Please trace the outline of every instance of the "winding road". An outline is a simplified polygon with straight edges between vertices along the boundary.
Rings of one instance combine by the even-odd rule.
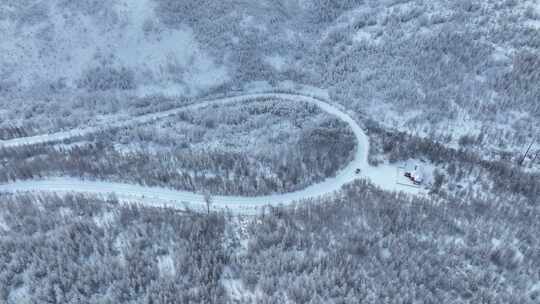
[[[83,135],[99,132],[111,128],[145,123],[176,114],[187,109],[195,109],[215,104],[224,104],[247,101],[255,99],[276,98],[293,102],[303,102],[316,105],[321,109],[345,122],[353,132],[358,144],[355,150],[353,160],[335,176],[301,190],[289,193],[254,197],[230,196],[213,196],[212,209],[228,209],[235,213],[248,214],[258,213],[264,205],[288,205],[300,201],[332,194],[341,189],[343,185],[349,183],[358,178],[367,178],[384,189],[389,190],[401,191],[418,194],[424,191],[395,183],[396,168],[392,166],[386,165],[375,167],[371,167],[368,163],[369,139],[358,123],[344,110],[337,106],[325,101],[304,95],[285,93],[260,93],[202,101],[198,103],[162,112],[143,115],[124,121],[101,126],[78,129],[50,134],[12,139],[0,142],[0,147],[14,147],[42,143],[51,143]],[[104,195],[114,194],[121,202],[129,203],[133,202],[153,206],[165,206],[180,209],[190,208],[196,210],[206,210],[206,205],[202,194],[163,188],[102,181],[90,181],[71,178],[47,178],[38,180],[20,181],[0,185],[0,192],[12,192],[28,191],[70,193],[74,192]],[[356,174],[356,169],[360,169],[360,174]]]

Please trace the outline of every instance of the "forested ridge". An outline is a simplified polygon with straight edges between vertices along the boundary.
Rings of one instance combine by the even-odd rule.
[[[513,201],[509,195],[487,201],[471,196],[440,200],[406,196],[381,191],[366,182],[357,182],[346,187],[341,195],[316,202],[303,202],[293,209],[274,208],[259,218],[259,224],[251,226],[248,250],[244,258],[238,260],[240,276],[248,288],[263,293],[258,300],[262,303],[280,303],[288,300],[297,303],[498,303],[536,303],[540,297],[540,291],[535,286],[540,278],[538,259],[540,240],[537,235],[539,219],[538,205],[530,206],[523,202]]]
[[[122,206],[112,197],[105,201],[98,198],[79,196],[36,195],[4,196],[0,197],[0,302],[9,303],[224,303],[226,295],[218,280],[228,257],[222,246],[225,221],[223,215],[179,214],[175,211],[141,207],[136,205]]]
[[[343,191],[331,197],[299,203],[295,206],[267,208],[263,214],[249,220],[247,227],[230,215],[179,213],[173,210],[119,205],[113,196],[105,199],[90,197],[22,194],[1,196],[0,257],[3,261],[0,268],[1,297],[9,303],[22,303],[15,300],[21,293],[37,302],[60,303],[282,303],[288,301],[295,303],[408,303],[412,301],[455,303],[536,303],[540,296],[539,249],[539,207],[508,193],[484,199],[472,192],[465,196],[429,197],[423,198],[382,191],[366,181],[359,181],[345,187]],[[233,287],[243,295],[231,292]]]
[[[498,1],[462,0],[452,2],[412,0],[372,1],[259,1],[255,2],[205,1],[194,4],[188,1],[150,0],[141,21],[131,15],[133,8],[122,0],[109,1],[99,0],[92,5],[74,0],[68,5],[58,0],[45,3],[34,0],[28,0],[26,6],[12,0],[5,5],[10,8],[0,18],[19,25],[4,28],[7,37],[14,37],[22,32],[28,35],[9,53],[0,61],[3,65],[0,103],[4,107],[6,119],[0,122],[0,139],[23,133],[41,133],[67,125],[73,126],[88,123],[89,117],[105,114],[123,114],[140,101],[137,91],[157,87],[163,90],[148,90],[152,94],[180,87],[178,95],[184,97],[201,97],[210,93],[240,91],[260,82],[273,89],[306,85],[325,89],[330,98],[359,113],[366,113],[387,127],[399,126],[401,130],[437,140],[451,136],[451,142],[457,142],[461,136],[484,136],[482,147],[514,153],[539,133],[535,122],[539,114],[537,81],[539,77],[539,43],[538,26],[540,12],[535,1]],[[77,72],[67,76],[49,76],[51,66],[71,65],[65,60],[77,57],[81,51],[71,47],[77,33],[95,43],[89,51],[93,55],[77,65]],[[126,40],[125,32],[129,29],[137,38],[143,53],[161,47],[164,54],[153,54],[157,61],[130,55],[115,43]],[[5,62],[31,45],[33,58],[19,70]],[[75,33],[65,33],[54,17],[58,11],[66,23],[80,20]],[[173,36],[183,43],[187,57],[167,44]],[[50,38],[63,48],[56,49],[41,39],[31,40],[36,36]],[[19,74],[31,68],[33,62],[35,78]],[[156,103],[169,103],[157,94]],[[57,53],[70,49],[68,57]],[[197,86],[196,81],[205,82],[204,89]],[[200,75],[215,74],[215,78]],[[184,42],[186,31],[190,37]]]

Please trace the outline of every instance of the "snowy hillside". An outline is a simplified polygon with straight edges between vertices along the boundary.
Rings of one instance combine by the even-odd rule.
[[[3,38],[0,44],[0,61],[5,89],[10,89],[10,85],[26,89],[35,88],[42,89],[53,85],[56,89],[80,87],[90,89],[137,89],[145,91],[159,90],[159,87],[174,88],[174,93],[191,94],[220,85],[228,79],[227,69],[222,65],[218,65],[200,46],[193,36],[192,30],[188,26],[178,29],[165,28],[155,21],[154,1],[67,1],[63,0],[47,1],[8,1],[3,2],[0,8],[0,32]]]
[[[69,92],[123,91],[139,95],[158,94],[192,96],[246,89],[252,82],[265,83],[271,88],[284,81],[317,87],[327,91],[332,99],[357,112],[366,114],[388,127],[419,135],[455,147],[461,146],[472,150],[489,149],[490,159],[501,159],[507,151],[517,158],[524,145],[537,138],[540,131],[534,121],[540,118],[538,82],[540,78],[539,32],[540,6],[537,1],[484,1],[474,0],[444,1],[296,1],[292,0],[270,1],[199,1],[153,0],[75,1],[5,0],[0,7],[0,59],[1,69],[0,90],[3,96],[19,95],[35,104],[52,95],[49,105]],[[19,121],[14,124],[31,132],[32,126]],[[9,114],[12,103],[1,100]]]
[[[19,0],[0,0],[0,303],[111,304],[173,304],[178,303],[231,304],[273,303],[330,304],[370,303],[540,304],[540,57],[540,0]]]

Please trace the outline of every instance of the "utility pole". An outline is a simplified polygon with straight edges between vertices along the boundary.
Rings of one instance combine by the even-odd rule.
[[[208,216],[210,214],[210,210],[213,203],[213,199],[209,191],[205,191],[203,195],[203,197],[205,204],[207,208],[207,212]]]

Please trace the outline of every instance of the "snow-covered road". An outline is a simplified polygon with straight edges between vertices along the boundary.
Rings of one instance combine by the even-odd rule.
[[[316,98],[302,95],[281,93],[260,93],[204,101],[196,104],[163,112],[148,114],[125,121],[101,127],[96,127],[81,129],[65,132],[14,139],[0,142],[0,146],[11,147],[30,144],[54,142],[80,135],[93,133],[113,127],[119,127],[132,124],[139,124],[176,114],[188,108],[198,108],[213,104],[223,104],[246,101],[256,98],[277,98],[294,102],[304,102],[316,105],[326,112],[346,122],[356,137],[358,144],[352,161],[334,177],[330,178],[301,190],[289,193],[254,197],[228,196],[213,196],[213,209],[229,209],[235,213],[250,214],[257,213],[264,205],[288,205],[296,201],[328,195],[340,190],[343,185],[359,178],[367,178],[384,189],[400,191],[417,194],[425,190],[400,185],[395,182],[396,168],[392,166],[371,167],[368,163],[369,139],[358,123],[344,110],[337,106]],[[121,202],[133,202],[156,206],[165,206],[182,209],[188,206],[193,209],[206,209],[204,198],[202,194],[185,191],[180,191],[164,188],[99,181],[89,181],[70,178],[50,178],[39,180],[21,181],[0,185],[0,192],[37,191],[59,192],[61,193],[76,192],[107,195],[113,193]],[[362,170],[359,175],[354,172],[358,169]]]

